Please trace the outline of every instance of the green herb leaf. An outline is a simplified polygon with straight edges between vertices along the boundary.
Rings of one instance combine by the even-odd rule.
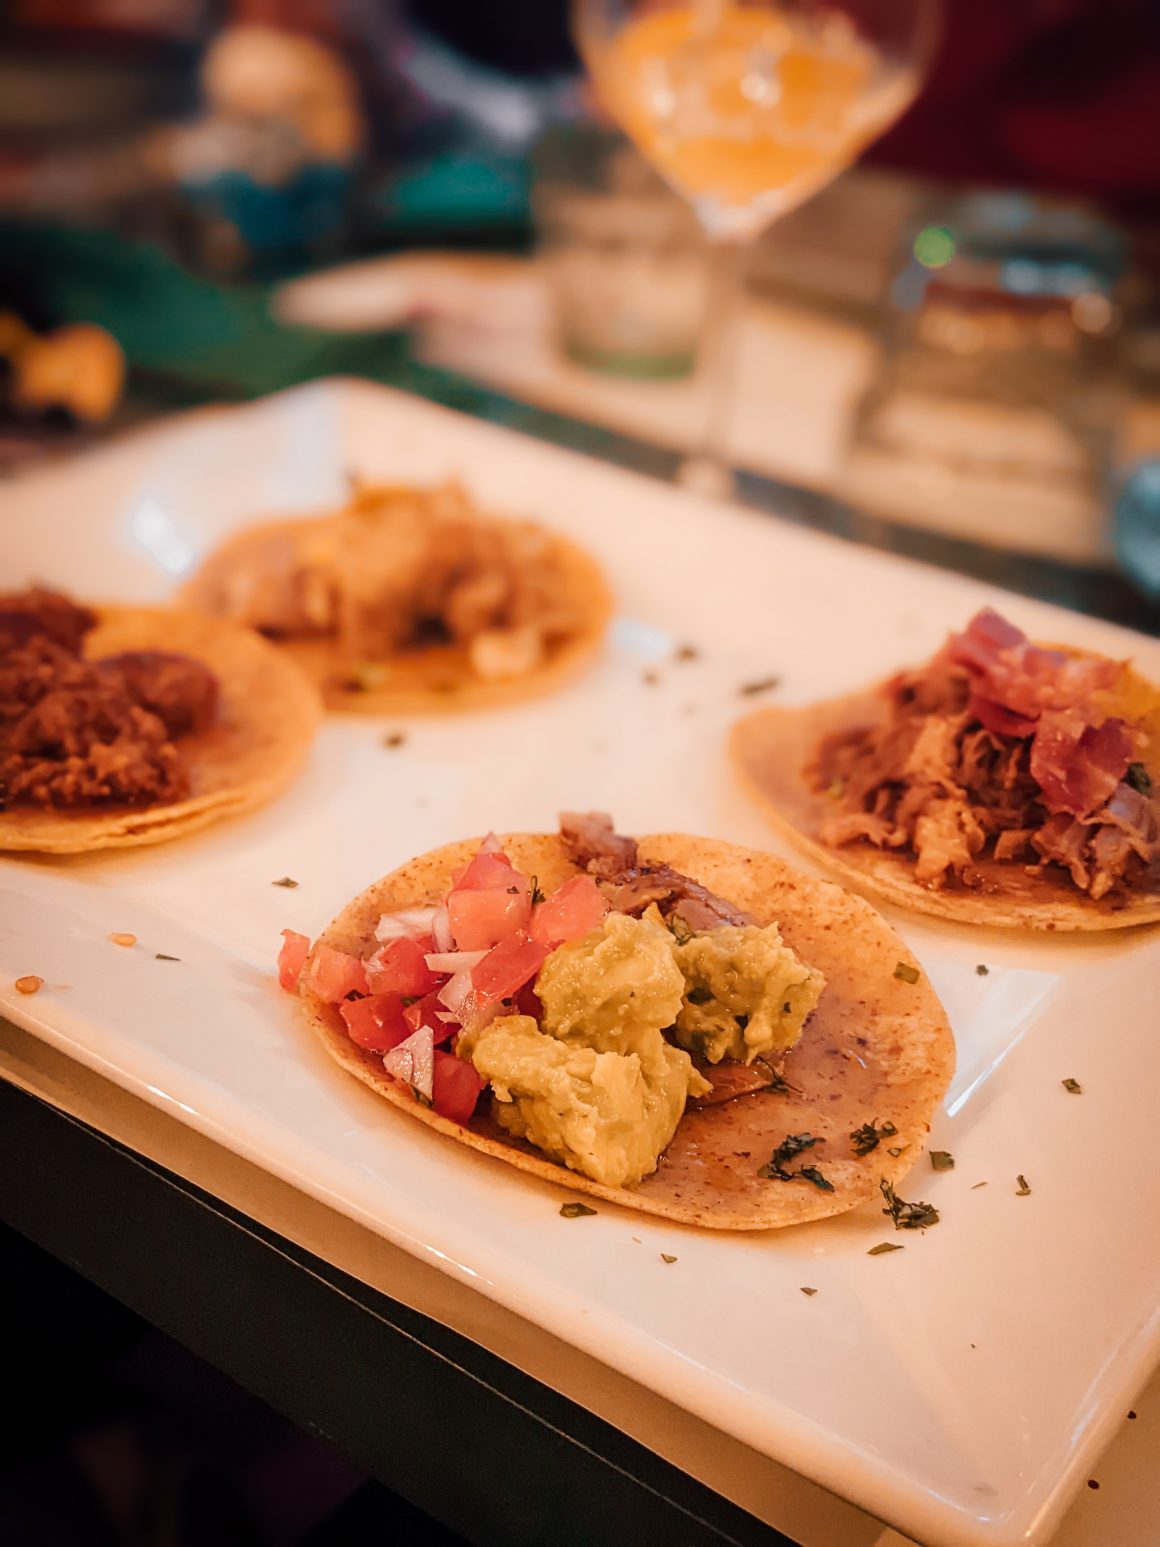
[[[975,971],[978,976],[983,977],[987,976],[989,973],[989,969],[987,965],[981,963],[975,966]]]
[[[770,1160],[759,1168],[758,1175],[765,1178],[790,1179],[793,1174],[786,1169],[787,1162],[818,1143],[818,1139],[808,1133],[788,1135],[772,1153]]]
[[[900,1156],[911,1147],[910,1144],[903,1144],[905,1145],[889,1147],[887,1152],[891,1157],[896,1158]]]
[[[1068,1093],[1077,1094],[1082,1094],[1082,1087],[1078,1081],[1073,1078],[1069,1077],[1063,1079],[1061,1082],[1064,1088]]]
[[[817,1294],[818,1292],[817,1288],[809,1286],[801,1286],[801,1292],[807,1296],[812,1296]]]
[[[593,1208],[579,1201],[565,1202],[559,1210],[561,1216],[568,1219],[596,1215],[597,1211]]]
[[[531,878],[531,890],[530,895],[531,905],[533,906],[544,901],[547,896],[538,884],[538,876],[534,875]]]
[[[299,882],[289,876],[285,876],[272,882],[272,885],[288,889],[298,888]]]
[[[948,1151],[933,1150],[929,1154],[932,1169],[936,1171],[944,1171],[953,1170],[955,1163],[953,1155]]]
[[[896,1229],[923,1229],[938,1223],[940,1217],[936,1208],[926,1202],[909,1202],[898,1198],[892,1184],[883,1178],[880,1184],[880,1190],[886,1203],[883,1213],[892,1218]]]
[[[1030,1195],[1032,1190],[1025,1177],[1021,1173],[1017,1177],[1017,1183],[1016,1196],[1023,1196]]]
[[[835,1191],[834,1185],[826,1178],[816,1166],[807,1166],[801,1168],[796,1174],[821,1190],[831,1192]]]
[[[773,1071],[771,1082],[768,1088],[770,1092],[780,1094],[796,1091],[796,1087],[792,1086],[779,1071]]]
[[[887,1241],[878,1244],[868,1250],[867,1254],[874,1256],[905,1249],[903,1244],[894,1242]]]
[[[678,1260],[676,1255],[661,1252],[660,1256],[663,1262],[667,1264],[675,1263]]]
[[[877,1148],[882,1138],[895,1136],[898,1131],[894,1124],[888,1121],[879,1126],[875,1123],[866,1123],[850,1134],[854,1154],[862,1158]]]
[[[894,978],[910,984],[917,983],[920,975],[918,969],[905,962],[899,961],[895,966],[893,974]]]
[[[176,956],[161,952],[155,952],[155,959],[164,961],[179,962],[182,959]]]
[[[1150,796],[1152,789],[1152,780],[1146,766],[1140,761],[1129,763],[1125,776],[1125,781],[1140,794],[1146,797]]]

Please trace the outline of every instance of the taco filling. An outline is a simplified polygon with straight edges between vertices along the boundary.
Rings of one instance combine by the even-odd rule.
[[[305,990],[339,1011],[352,1043],[382,1058],[387,1075],[409,1087],[415,1100],[458,1123],[467,1124],[483,1097],[498,1128],[584,1176],[611,1188],[635,1184],[654,1172],[689,1103],[720,1103],[775,1084],[776,1065],[799,1038],[825,987],[825,979],[783,942],[776,924],[760,925],[753,917],[666,864],[641,864],[634,840],[615,834],[607,816],[564,816],[560,836],[577,873],[546,894],[490,838],[457,874],[438,905],[381,915],[375,929],[376,949],[361,958],[288,931],[278,965],[283,988]]]
[[[984,861],[1011,862],[1033,876],[1053,872],[1093,900],[1123,901],[1160,883],[1160,804],[1147,761],[1156,754],[1144,719],[1112,712],[1115,693],[1127,669],[1123,662],[1038,647],[992,609],[984,609],[922,668],[898,674],[881,688],[886,713],[874,723],[849,725],[824,737],[805,773],[813,792],[827,795],[831,805],[817,832],[821,843],[836,848],[861,844],[912,856],[914,880],[934,891],[949,885],[987,889]]]
[[[93,660],[83,658],[86,638],[98,624],[97,613],[45,588],[0,597],[0,809],[32,807],[78,810],[111,805],[141,807],[180,801],[190,794],[190,772],[181,747],[182,737],[210,728],[218,712],[219,682],[207,665],[186,655],[154,650],[129,651]]]
[[[445,662],[480,683],[505,682],[534,675],[561,646],[592,627],[591,608],[577,592],[568,546],[533,523],[487,516],[474,507],[461,488],[453,484],[428,491],[391,487],[361,489],[341,513],[266,524],[243,533],[214,555],[188,585],[185,598],[201,610],[236,620],[284,643],[329,648],[332,686],[357,694],[383,686],[385,664],[418,652],[442,651]]]

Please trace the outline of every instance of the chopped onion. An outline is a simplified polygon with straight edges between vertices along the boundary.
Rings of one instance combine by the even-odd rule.
[[[421,1026],[405,1041],[389,1051],[382,1060],[388,1073],[411,1086],[415,1093],[428,1101],[432,1100],[434,1061],[434,1035],[429,1027]]]
[[[470,970],[489,953],[485,949],[475,951],[454,951],[430,953],[423,958],[429,970],[438,974],[454,974],[461,970]]]
[[[436,1018],[445,1024],[458,1024],[458,1019],[456,1015],[447,1010],[439,1010],[434,1012]]]
[[[447,908],[444,906],[435,911],[430,923],[431,930],[437,950],[441,952],[451,952],[456,948]]]
[[[461,1023],[465,1022],[467,1006],[474,993],[470,966],[465,966],[455,973],[443,987],[438,991],[437,998]]]
[[[494,831],[490,831],[485,837],[480,846],[479,853],[498,854],[504,853],[503,846]]]
[[[423,907],[382,914],[376,926],[375,937],[380,943],[399,938],[419,939],[431,932],[436,909],[432,907]]]

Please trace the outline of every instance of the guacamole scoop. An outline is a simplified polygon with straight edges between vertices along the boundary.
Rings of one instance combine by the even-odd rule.
[[[805,1020],[816,1007],[825,986],[823,974],[805,964],[783,941],[776,923],[761,928],[755,925],[727,926],[693,936],[675,947],[675,956],[686,983],[682,1005],[676,1017],[676,1037],[679,1044],[714,1064],[727,1057],[747,1064],[760,1055],[785,1051],[800,1038]]]
[[[541,1027],[529,1016],[501,1017],[479,1031],[461,1034],[457,1049],[493,1087],[493,1114],[502,1127],[597,1181],[613,1187],[635,1183],[654,1171],[683,1114],[687,1097],[710,1089],[685,1052],[667,1043],[661,1031],[675,1022],[686,984],[674,958],[672,937],[662,924],[612,913],[584,940],[558,948],[546,960],[535,985],[544,1011]]]

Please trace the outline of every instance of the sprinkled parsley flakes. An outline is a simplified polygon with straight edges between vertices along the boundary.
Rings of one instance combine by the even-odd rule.
[[[851,1133],[851,1146],[856,1156],[864,1157],[877,1148],[882,1138],[896,1136],[898,1131],[894,1124],[888,1121],[879,1126],[876,1122],[863,1125]]]
[[[754,696],[773,690],[779,686],[781,681],[780,676],[772,675],[765,678],[757,679],[742,684],[738,690],[741,696]]]
[[[981,963],[976,965],[975,970],[976,975],[983,977],[987,976],[989,973],[989,969],[987,965]]]
[[[878,1244],[868,1250],[867,1255],[875,1256],[905,1249],[902,1243],[886,1241]]]
[[[929,1152],[932,1169],[936,1171],[942,1171],[953,1170],[955,1164],[953,1155],[949,1151],[933,1150]]]
[[[810,1296],[816,1295],[818,1291],[816,1287],[808,1286],[801,1286],[801,1291],[803,1295]]]
[[[885,1179],[881,1179],[880,1190],[887,1206],[881,1211],[892,1218],[896,1229],[924,1229],[939,1222],[940,1217],[936,1207],[924,1202],[909,1202],[898,1198],[892,1184]]]
[[[1082,1087],[1078,1081],[1071,1077],[1063,1079],[1061,1082],[1064,1088],[1068,1093],[1075,1094],[1082,1094]]]
[[[271,884],[275,886],[287,889],[293,889],[298,887],[299,883],[297,880],[289,876],[285,876],[275,880]]]
[[[565,1202],[559,1210],[561,1217],[568,1219],[596,1215],[597,1211],[593,1208],[579,1201]]]
[[[674,1264],[678,1259],[676,1255],[666,1253],[662,1252],[660,1255],[662,1261],[667,1264]]]
[[[917,984],[920,975],[918,969],[907,963],[900,961],[895,966],[893,974],[894,978],[909,984]]]
[[[1025,1177],[1021,1173],[1017,1177],[1017,1183],[1016,1196],[1026,1196],[1031,1194],[1032,1190]]]
[[[155,952],[154,956],[156,960],[174,962],[179,962],[181,958],[167,953],[159,952]]]

